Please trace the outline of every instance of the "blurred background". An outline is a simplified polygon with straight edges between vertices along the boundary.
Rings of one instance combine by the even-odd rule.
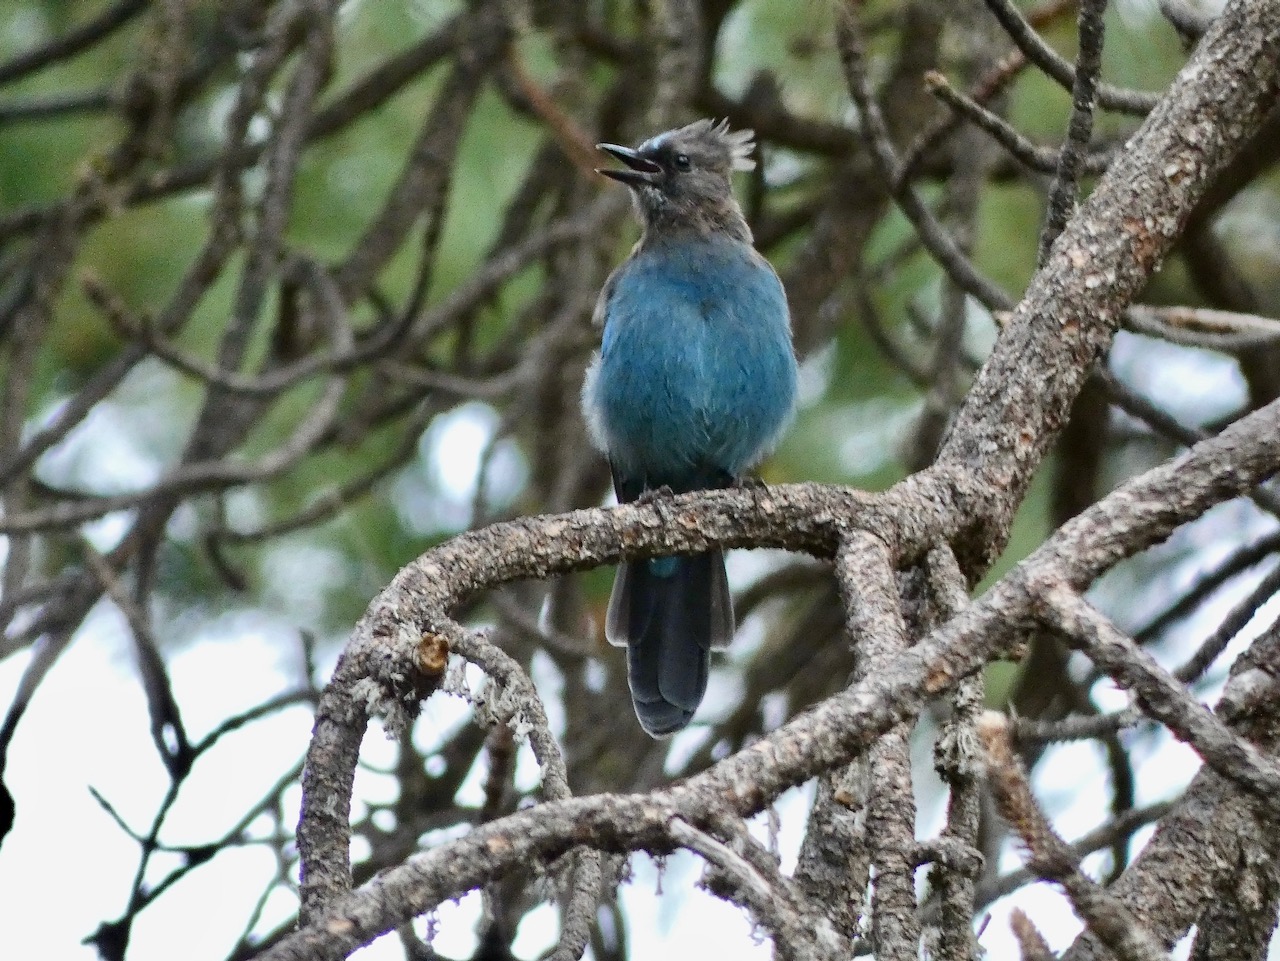
[[[598,288],[637,237],[623,189],[592,174],[596,141],[629,143],[705,115],[757,130],[760,165],[736,184],[758,241],[787,285],[803,376],[798,420],[760,474],[767,483],[809,480],[880,490],[929,463],[1001,317],[951,285],[892,202],[860,130],[835,48],[830,0],[583,0],[260,2],[249,0],[0,0],[0,534],[0,703],[6,704],[4,780],[17,811],[0,853],[5,956],[55,958],[247,957],[294,923],[298,778],[315,697],[356,618],[402,565],[456,532],[508,517],[608,503],[608,468],[588,444],[577,406],[583,369],[599,339],[589,320]],[[649,741],[627,709],[625,665],[601,634],[612,571],[504,587],[467,612],[531,673],[564,746],[574,792],[642,790],[707,766],[843,686],[855,664],[827,565],[763,550],[730,556],[740,627],[693,726],[669,742]],[[909,179],[985,275],[1016,299],[1033,272],[1051,168],[1032,169],[925,89],[929,69],[1006,119],[1048,157],[1064,135],[1071,94],[1023,61],[982,4],[892,0],[862,5],[873,83]],[[1280,339],[1270,327],[1206,331],[1157,311],[1146,330],[1121,332],[1109,359],[1110,382],[1092,381],[1023,507],[996,577],[1069,517],[1209,429],[1280,395]],[[485,682],[470,672],[427,703],[409,738],[369,737],[354,810],[358,882],[413,850],[520,807],[538,785],[526,744],[468,700]],[[1223,506],[1099,583],[1094,598],[1166,662],[1179,662],[1231,614],[1233,653],[1269,622],[1277,520],[1250,502]],[[1040,797],[1067,838],[1123,820],[1085,864],[1104,878],[1122,868],[1196,769],[1195,757],[1150,725],[1055,744],[1027,726],[1022,744]],[[1207,199],[1141,302],[1275,317],[1280,311],[1280,122]],[[740,958],[770,954],[741,911],[698,889],[699,863],[679,855],[661,865],[636,857],[601,910],[588,957],[688,956],[731,942]],[[362,957],[536,958],[554,942],[557,910],[533,875],[477,893],[364,951]],[[1122,707],[1125,700],[1051,639],[1033,638],[1026,659],[987,671],[986,702],[1045,723]],[[1113,85],[1160,92],[1186,59],[1186,37],[1152,0],[1115,0],[1108,13],[1103,77]],[[1041,884],[1007,896],[997,878],[1019,862],[1000,825],[985,817],[987,947],[993,957],[1015,957],[1003,913],[1021,903],[1058,948],[1079,928],[1064,900]],[[927,717],[913,734],[920,837],[940,829],[946,794],[929,761],[939,718]],[[812,790],[797,790],[757,826],[793,866]],[[1074,57],[1076,5],[1047,0],[1022,9],[1054,49]],[[1095,173],[1142,120],[1129,112],[1100,112],[1089,157]],[[1218,664],[1198,684],[1211,699],[1226,673]]]

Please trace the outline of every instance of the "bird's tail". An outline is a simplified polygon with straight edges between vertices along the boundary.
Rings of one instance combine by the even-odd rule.
[[[628,647],[628,673],[634,708],[643,729],[657,738],[674,733],[689,724],[705,692],[708,678],[710,649],[726,647],[734,634],[734,615],[721,550],[705,554],[623,563],[618,569],[607,616],[606,635],[611,644]]]

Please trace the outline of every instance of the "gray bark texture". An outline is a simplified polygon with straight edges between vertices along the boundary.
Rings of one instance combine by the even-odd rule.
[[[677,497],[673,502],[521,520],[465,535],[410,564],[369,607],[322,699],[304,778],[306,801],[299,835],[304,867],[304,926],[267,955],[274,958],[334,957],[531,857],[549,863],[581,844],[611,851],[672,849],[671,823],[704,825],[721,810],[744,818],[759,812],[787,787],[838,769],[869,749],[875,771],[865,830],[878,867],[872,936],[882,957],[915,957],[918,936],[911,888],[888,888],[909,841],[884,819],[904,813],[896,767],[905,749],[893,732],[983,664],[1011,650],[1026,630],[1045,620],[1080,641],[1088,627],[1048,617],[1042,609],[1060,592],[1087,607],[1077,594],[1101,573],[1221,500],[1248,492],[1280,465],[1280,406],[1272,404],[1109,495],[1071,522],[967,609],[908,647],[892,571],[918,563],[934,545],[950,544],[971,582],[982,575],[1007,542],[1014,512],[1131,303],[1177,240],[1201,197],[1263,123],[1280,84],[1280,3],[1232,3],[1202,39],[1193,56],[1053,243],[967,395],[934,464],[879,496],[809,485]],[[852,616],[849,627],[873,669],[853,685],[750,747],[676,786],[637,796],[596,795],[535,807],[445,847],[418,854],[365,889],[350,890],[348,807],[352,774],[369,711],[395,719],[424,691],[418,653],[425,636],[453,641],[464,633],[448,614],[477,590],[519,578],[543,577],[628,556],[748,545],[781,547],[839,559]],[[1274,858],[1257,851],[1257,809],[1280,795],[1280,766],[1240,733],[1215,724],[1211,747],[1188,727],[1177,732],[1201,749],[1208,767],[1147,853],[1124,874],[1115,894],[1168,945],[1213,905],[1225,879],[1211,865],[1251,880],[1244,909],[1274,913]],[[839,928],[798,908],[788,927],[814,937],[816,943],[778,947],[803,957],[845,952]],[[1138,654],[1131,646],[1100,666],[1119,678]],[[1201,865],[1195,874],[1156,861],[1168,849]],[[1253,928],[1235,914],[1224,939]],[[1185,696],[1177,709],[1213,717]],[[1165,889],[1156,904],[1143,899],[1157,885]],[[846,22],[841,43],[859,43]],[[1092,957],[1086,942],[1071,956]]]

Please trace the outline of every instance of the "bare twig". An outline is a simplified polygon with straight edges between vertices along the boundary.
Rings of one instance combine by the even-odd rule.
[[[1071,850],[1056,834],[1036,803],[1019,762],[1013,752],[1004,716],[988,711],[978,722],[978,732],[986,752],[989,783],[1003,818],[1016,830],[1029,852],[1031,870],[1043,878],[1060,884],[1091,931],[1122,961],[1167,961],[1167,953],[1124,905],[1081,873]]]
[[[1039,261],[1042,265],[1047,258],[1049,250],[1073,212],[1079,187],[1078,183],[1093,128],[1095,100],[1097,96],[1101,69],[1106,0],[1081,0],[1079,18],[1079,50],[1072,83],[1072,108],[1065,140],[1059,154],[1054,179],[1049,192],[1048,209],[1039,244]]]
[[[1125,313],[1125,328],[1132,332],[1161,338],[1178,344],[1236,354],[1280,342],[1280,321],[1267,317],[1201,308],[1134,305]]]
[[[987,5],[1014,42],[1028,58],[1065,89],[1073,89],[1075,82],[1075,68],[1049,47],[1010,0],[987,0]],[[1099,84],[1097,90],[1098,104],[1106,109],[1141,115],[1149,112],[1155,107],[1158,97],[1153,94],[1116,88],[1106,84]]]
[[[954,89],[941,73],[933,71],[925,76],[926,88],[955,111],[987,133],[1030,170],[1043,173],[1053,173],[1060,163],[1061,151],[1033,143],[1003,118],[984,107],[978,101]],[[1080,172],[1094,174],[1102,173],[1113,159],[1114,150],[1085,153],[1082,158]]]
[[[861,113],[864,128],[872,143],[872,153],[885,184],[890,185],[895,200],[916,229],[926,247],[956,284],[991,309],[1008,309],[1013,302],[1009,295],[980,274],[969,259],[965,257],[912,187],[899,177],[900,163],[867,78],[864,47],[855,13],[849,4],[844,4],[838,16],[837,29],[841,58],[850,92]]]
[[[1280,803],[1280,765],[1231,732],[1214,714],[1194,700],[1181,685],[1079,595],[1060,585],[1048,585],[1039,591],[1042,615],[1071,643],[1079,647],[1122,686],[1132,691],[1146,713],[1165,724],[1176,736],[1190,744],[1215,771],[1273,806]]]
[[[41,46],[21,53],[0,66],[0,84],[6,84],[53,64],[73,57],[96,44],[128,23],[147,6],[146,0],[119,0],[113,5],[108,7],[75,29],[52,40]]]

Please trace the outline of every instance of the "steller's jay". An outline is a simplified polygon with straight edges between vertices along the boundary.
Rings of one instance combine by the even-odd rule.
[[[583,388],[583,407],[594,441],[609,459],[617,498],[625,503],[664,487],[675,493],[731,486],[772,449],[794,411],[797,375],[786,297],[775,271],[752,246],[752,234],[731,191],[730,171],[752,168],[753,133],[702,120],[648,139],[637,150],[606,143],[597,147],[626,166],[599,172],[630,187],[644,233],[630,255],[606,280],[594,316],[604,326],[601,352],[589,368]],[[688,725],[706,690],[710,649],[727,646],[736,628],[721,550],[705,554],[623,563],[618,570],[607,615],[606,635],[611,644],[628,647],[628,676],[635,710],[644,729],[653,736],[668,735]]]

